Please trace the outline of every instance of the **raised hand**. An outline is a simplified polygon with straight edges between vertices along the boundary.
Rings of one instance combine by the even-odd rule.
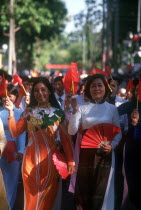
[[[69,164],[68,169],[69,174],[72,174],[76,172],[76,166],[72,165],[70,165]]]
[[[10,111],[14,109],[14,107],[13,103],[9,98],[7,95],[5,103],[5,108]]]
[[[75,114],[78,110],[78,106],[77,99],[74,97],[72,97],[71,100],[71,104],[73,111],[72,113]]]
[[[28,106],[30,102],[30,94],[28,92],[25,97],[25,102]]]

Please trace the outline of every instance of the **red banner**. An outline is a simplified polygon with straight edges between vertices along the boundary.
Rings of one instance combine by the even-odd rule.
[[[56,64],[46,64],[45,67],[49,69],[69,69],[70,67],[70,65],[66,65]]]

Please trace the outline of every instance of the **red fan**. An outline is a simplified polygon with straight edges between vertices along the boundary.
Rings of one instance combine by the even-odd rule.
[[[112,141],[115,136],[115,135],[122,129],[112,124],[106,123],[100,123],[102,124],[97,124],[88,129],[83,136],[81,143],[81,148],[98,148],[100,143],[102,142],[100,141]]]
[[[8,141],[7,139],[7,143],[5,148],[3,154],[8,160],[9,162],[13,162],[15,160],[14,153],[18,152],[17,151],[16,145],[15,141]]]
[[[55,165],[57,169],[59,174],[60,174],[63,179],[66,179],[68,177],[69,173],[67,169],[67,165],[65,155],[64,154],[59,152],[60,151],[58,151],[54,153],[52,157],[54,164]]]

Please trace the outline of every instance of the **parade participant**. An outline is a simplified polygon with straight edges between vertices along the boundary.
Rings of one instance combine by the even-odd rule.
[[[53,162],[52,156],[56,151],[56,146],[55,142],[56,138],[56,133],[59,128],[60,134],[63,146],[66,154],[68,167],[68,171],[71,175],[74,171],[75,173],[75,168],[73,158],[71,143],[65,129],[64,115],[63,111],[59,109],[59,106],[55,98],[52,87],[48,79],[43,77],[39,77],[35,82],[32,89],[31,96],[31,100],[28,108],[25,110],[17,124],[15,123],[13,109],[13,105],[8,98],[6,102],[6,107],[9,111],[9,115],[8,122],[10,130],[12,137],[18,136],[26,130],[27,130],[28,134],[28,144],[26,148],[24,157],[22,170],[24,187],[25,193],[25,210],[38,209],[43,209],[50,210],[52,209],[56,194],[59,180],[59,175],[57,170]]]
[[[3,177],[0,169],[0,190],[1,188],[0,193],[0,205],[2,209],[8,209],[8,205],[7,202],[5,189],[3,179]],[[1,157],[7,142],[6,139],[4,131],[3,124],[0,118],[0,160],[1,158]]]
[[[141,184],[141,179],[140,181],[141,173],[140,166],[141,158],[140,154],[141,148],[141,131],[140,133],[141,127],[141,120],[140,122],[141,116],[141,102],[137,100],[138,96],[138,84],[136,84],[135,94],[133,96],[131,100],[119,106],[118,109],[120,115],[127,114],[128,116],[128,129],[127,138],[125,146],[125,160],[124,162],[125,172],[127,183],[128,189],[129,201],[134,205],[136,210],[140,210],[140,204]]]
[[[128,119],[126,114],[121,116],[120,117],[120,125],[122,129],[122,138],[120,142],[115,151],[115,206],[114,210],[118,210],[121,208],[123,196],[124,184],[124,177],[122,172],[123,166],[123,151],[126,138],[126,134],[128,129]],[[108,82],[112,91],[110,95],[109,94],[109,98],[108,102],[115,105],[117,107],[123,103],[127,102],[126,101],[125,99],[118,95],[118,93],[119,87],[121,82],[120,81],[117,77],[113,77],[109,79]]]
[[[119,118],[118,113],[116,107],[104,101],[108,93],[108,87],[103,75],[97,74],[90,77],[86,84],[85,91],[85,95],[91,100],[86,104],[82,105],[78,107],[76,99],[72,99],[72,104],[73,110],[71,118],[70,118],[68,130],[70,135],[74,135],[78,130],[81,127],[83,137],[82,138],[81,145],[79,162],[77,174],[76,187],[76,204],[77,208],[85,209],[89,210],[93,209],[97,210],[102,209],[114,210],[114,150],[118,144],[121,138],[121,133],[116,134],[112,141],[109,145],[104,143],[99,143],[100,150],[94,146],[88,146],[86,141],[85,145],[83,140],[85,136],[86,137],[85,133],[90,130],[94,125],[106,123],[112,124],[112,126],[119,126]],[[92,140],[92,144],[96,142]]]
[[[119,96],[124,99],[126,99],[126,95],[127,97],[126,93],[126,89],[124,88],[120,88],[118,92],[118,96]]]
[[[7,73],[7,72],[2,69],[0,69],[0,85],[3,79],[4,76],[6,84],[10,84],[12,80],[12,76]]]
[[[117,107],[121,104],[125,102],[126,102],[126,100],[119,96],[118,93],[120,82],[116,77],[113,77],[108,80],[108,84],[109,84],[112,91],[111,90],[111,95],[110,93],[108,100],[109,98],[108,102],[115,105]]]
[[[65,102],[65,94],[63,82],[62,79],[64,78],[61,76],[59,76],[55,78],[54,81],[55,96],[62,110],[64,110]]]
[[[8,110],[5,108],[6,96],[1,97],[1,98],[3,105],[0,109],[0,117],[3,123],[6,137],[7,141],[7,145],[0,160],[0,167],[3,175],[4,183],[5,186],[9,210],[12,210],[16,199],[17,193],[18,182],[20,171],[20,162],[22,161],[24,150],[25,150],[26,134],[24,133],[18,137],[13,139],[12,137],[11,139],[10,133],[8,127],[7,119],[8,117]],[[7,87],[8,96],[12,104],[16,104],[15,103],[18,97],[18,92],[14,85],[10,83]],[[20,117],[22,111],[13,106],[14,110],[14,114],[17,122]]]

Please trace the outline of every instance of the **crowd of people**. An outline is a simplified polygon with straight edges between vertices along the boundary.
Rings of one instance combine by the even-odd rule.
[[[108,80],[104,75],[100,74],[89,75],[78,84],[78,91],[74,94],[72,89],[66,91],[63,81],[63,76],[56,76],[55,78],[39,77],[31,78],[25,77],[21,77],[23,86],[12,84],[12,77],[0,69],[0,86],[4,77],[6,81],[6,87],[5,94],[0,93],[0,169],[2,173],[6,194],[8,210],[32,210],[30,209],[50,210],[140,210],[141,170],[140,171],[141,127],[141,103],[138,96],[139,92],[139,80],[132,81],[132,87],[128,85],[128,81],[121,81],[117,78],[111,76]],[[58,157],[57,164],[54,160],[54,157]],[[62,176],[67,173],[66,178]]]

